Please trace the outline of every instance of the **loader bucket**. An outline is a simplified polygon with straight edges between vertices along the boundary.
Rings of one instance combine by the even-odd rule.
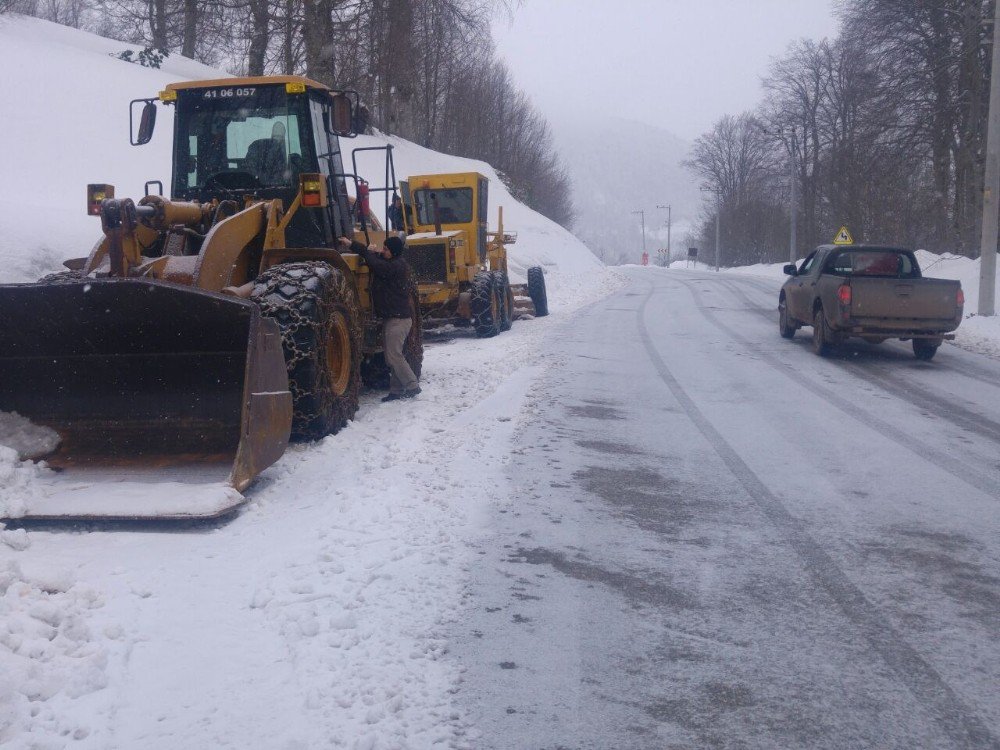
[[[290,431],[292,407],[278,329],[272,320],[262,318],[255,303],[178,285],[135,279],[108,279],[66,284],[0,285],[0,411],[12,412],[59,433],[59,447],[42,457],[52,470],[43,472],[45,479],[32,488],[18,516],[39,519],[89,519],[193,518],[219,516],[244,501],[240,491],[284,452]]]

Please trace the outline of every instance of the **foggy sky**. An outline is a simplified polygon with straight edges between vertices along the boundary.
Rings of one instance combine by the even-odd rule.
[[[710,128],[717,118],[752,108],[763,98],[759,80],[767,71],[770,57],[781,55],[792,41],[805,37],[817,39],[837,36],[837,22],[833,13],[833,0],[524,0],[511,18],[497,18],[492,26],[500,55],[506,60],[517,82],[549,120],[555,122],[601,112],[658,126],[690,141]]]

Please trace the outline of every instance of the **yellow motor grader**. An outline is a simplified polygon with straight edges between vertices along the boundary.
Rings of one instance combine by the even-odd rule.
[[[540,317],[548,314],[545,280],[541,267],[528,268],[526,285],[510,285],[506,246],[516,242],[516,234],[504,232],[502,207],[498,209],[497,231],[489,232],[487,225],[489,179],[482,174],[470,173],[417,175],[400,182],[402,217],[407,234],[404,256],[413,268],[417,279],[424,322],[430,325],[448,323],[473,326],[478,336],[489,337],[509,329],[517,312]]]
[[[337,240],[360,232],[346,183],[358,177],[345,173],[339,138],[351,136],[356,95],[295,76],[209,80],[171,84],[155,98],[131,102],[132,145],[143,145],[152,138],[158,107],[174,107],[173,165],[170,198],[149,191],[139,201],[116,197],[113,185],[88,185],[86,210],[99,219],[104,233],[87,256],[65,261],[66,270],[32,284],[0,285],[0,412],[13,412],[58,435],[58,447],[44,457],[55,479],[27,501],[28,518],[206,518],[230,511],[255,476],[281,456],[290,438],[315,439],[336,431],[355,414],[363,377],[377,378],[381,353],[380,329],[371,312],[368,269],[358,255],[338,252]],[[417,292],[413,290],[415,324],[405,348],[412,367],[419,373],[423,353]],[[205,494],[205,485],[224,490]]]

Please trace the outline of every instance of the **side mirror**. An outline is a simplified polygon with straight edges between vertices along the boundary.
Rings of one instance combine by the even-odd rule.
[[[793,264],[787,264],[783,266],[783,270],[784,274],[792,276],[797,276],[797,267]]]
[[[329,129],[333,134],[343,137],[351,137],[355,135],[353,127],[354,121],[353,103],[347,95],[343,94],[336,94],[332,96],[332,105],[330,111],[330,122],[328,123]]]
[[[130,111],[130,131],[131,145],[135,146],[147,144],[151,139],[155,128],[156,118],[156,105],[155,100],[135,100],[131,102]],[[138,130],[135,129],[135,104],[144,103],[139,120],[138,126]]]

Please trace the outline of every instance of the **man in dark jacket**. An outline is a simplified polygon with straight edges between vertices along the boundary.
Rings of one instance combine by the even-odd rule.
[[[340,246],[362,256],[370,268],[371,276],[371,297],[375,314],[383,319],[384,355],[390,370],[390,392],[382,401],[389,401],[416,396],[421,390],[416,377],[405,358],[402,349],[413,324],[411,305],[411,274],[409,266],[402,256],[403,242],[398,237],[388,236],[380,251],[374,244],[367,248],[361,243],[344,238],[339,239]]]

